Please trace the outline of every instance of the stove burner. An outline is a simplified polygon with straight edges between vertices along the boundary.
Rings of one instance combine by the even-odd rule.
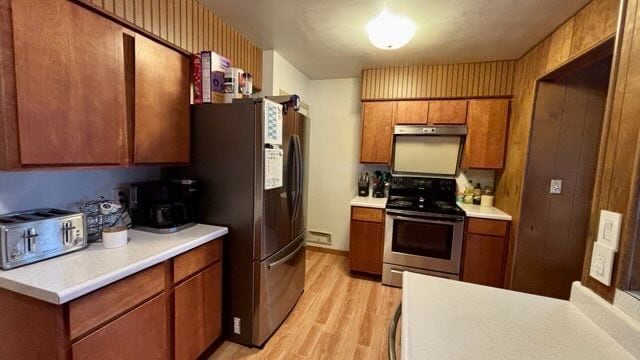
[[[393,205],[400,206],[409,206],[413,205],[413,202],[406,200],[395,200],[391,202]]]
[[[403,177],[394,177],[391,183],[387,208],[406,211],[412,211],[424,213],[433,213],[460,216],[464,216],[464,211],[457,206],[455,202],[455,179]]]
[[[454,209],[454,206],[446,202],[442,201],[436,201],[435,204],[437,206],[440,208],[445,209]]]

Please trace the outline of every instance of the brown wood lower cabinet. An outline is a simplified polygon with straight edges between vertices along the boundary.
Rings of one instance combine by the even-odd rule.
[[[192,278],[179,285],[175,289],[175,360],[186,360],[195,359],[207,349],[221,334],[221,281],[222,267],[220,261]]]
[[[167,294],[163,293],[108,324],[84,338],[72,344],[72,356],[73,360],[128,359],[166,359],[170,357],[166,329],[168,325],[167,302]]]
[[[492,220],[469,218],[467,223],[463,256],[462,281],[484,285],[498,287],[504,287],[504,282],[507,250],[509,222],[505,221]]]
[[[384,210],[368,208],[352,207],[351,223],[350,228],[350,242],[349,257],[350,271],[360,272],[378,275],[382,275],[382,264],[384,233]]]
[[[23,360],[40,359],[116,359],[120,360],[157,359],[195,359],[211,346],[221,334],[222,267],[221,263],[222,239],[213,241],[123,279],[62,305],[54,305],[0,288],[0,333],[2,337],[0,349],[0,359],[19,359]],[[182,279],[177,284],[172,281],[175,268]]]

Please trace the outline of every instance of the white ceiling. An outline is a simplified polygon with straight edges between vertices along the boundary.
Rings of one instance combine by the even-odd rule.
[[[368,21],[379,14],[386,2],[377,0],[201,0],[216,14],[264,50],[274,49],[312,79],[337,78],[359,76],[363,67],[416,64],[456,63],[511,59],[518,58],[549,34],[590,0],[402,0],[386,1],[392,12],[410,17],[416,24],[418,29],[414,38],[406,47],[393,51],[375,49],[369,42],[364,29]]]

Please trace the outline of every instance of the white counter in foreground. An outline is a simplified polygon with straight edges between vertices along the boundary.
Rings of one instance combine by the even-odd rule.
[[[77,252],[7,271],[0,271],[0,287],[15,292],[55,304],[63,304],[119,280],[227,234],[228,228],[201,224],[176,233],[162,235],[133,230],[129,231],[129,245],[115,249],[104,249],[101,244],[92,244],[86,249]]]
[[[465,212],[468,217],[489,219],[496,220],[512,221],[512,216],[494,207],[488,207],[477,205],[467,204],[457,203]]]
[[[384,209],[386,206],[387,198],[375,198],[370,196],[364,197],[356,196],[351,200],[350,204],[351,206],[364,207]]]
[[[442,360],[489,359],[513,360],[578,359],[582,360],[623,359],[636,359],[579,310],[571,302],[411,273],[405,271],[403,282],[401,345],[401,360],[435,359]]]

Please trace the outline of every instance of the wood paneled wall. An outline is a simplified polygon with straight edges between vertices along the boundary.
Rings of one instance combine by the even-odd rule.
[[[196,0],[76,0],[90,5],[144,30],[190,53],[195,53],[205,50],[211,50],[231,59],[232,66],[244,69],[253,75],[253,84],[256,89],[262,89],[262,50],[243,36],[213,13],[200,2]]]
[[[387,68],[364,69],[362,73],[362,100],[396,99],[488,97],[511,96],[512,90],[515,61],[514,60],[459,64],[421,65]]]
[[[582,283],[611,302],[617,288],[640,290],[640,285],[640,204],[640,144],[638,140],[640,135],[640,104],[638,100],[640,93],[640,37],[638,30],[640,26],[640,5],[638,0],[628,0],[620,53],[616,85],[613,91],[613,101],[609,117],[605,120],[592,208],[590,234],[587,244]],[[615,262],[612,279],[612,286],[605,286],[588,276],[590,260],[596,235],[600,209],[615,211],[623,214],[622,228],[619,249]]]
[[[510,246],[509,259],[513,260],[514,243],[518,236],[523,178],[527,158],[535,93],[538,80],[559,67],[570,62],[614,36],[618,10],[619,0],[593,0],[548,37],[532,49],[516,62],[514,75],[512,108],[508,141],[508,149],[504,172],[498,174],[496,180],[496,206],[511,214],[513,218]]]

